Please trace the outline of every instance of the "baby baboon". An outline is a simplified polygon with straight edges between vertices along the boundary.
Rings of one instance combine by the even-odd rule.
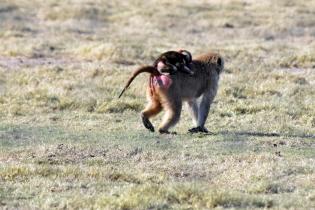
[[[209,53],[195,58],[189,66],[194,73],[193,77],[187,74],[179,73],[175,75],[150,76],[150,84],[147,90],[147,96],[149,103],[146,108],[142,111],[141,116],[144,126],[151,131],[154,131],[154,127],[148,119],[158,114],[164,108],[166,113],[163,118],[162,122],[158,129],[160,133],[169,133],[169,129],[179,121],[182,108],[183,101],[187,101],[195,126],[188,131],[193,132],[208,132],[205,127],[205,123],[209,112],[210,106],[217,92],[220,74],[224,67],[224,63],[223,59],[219,54],[213,53]]]
[[[156,60],[153,65],[162,74],[175,74],[178,72],[183,72],[192,75],[195,73],[188,67],[192,61],[192,58],[191,53],[185,50],[179,50],[179,52],[175,51],[168,51],[160,55]]]

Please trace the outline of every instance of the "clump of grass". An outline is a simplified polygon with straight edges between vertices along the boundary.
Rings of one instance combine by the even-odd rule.
[[[66,176],[70,174],[70,173],[65,173],[70,169],[64,170],[59,169],[61,168],[56,167],[52,167],[48,165],[41,165],[40,167],[31,165],[21,165],[15,166],[5,165],[0,168],[0,180],[6,181],[10,181],[27,180],[31,179],[35,176],[40,177],[49,177]],[[74,174],[72,170],[71,173],[72,176]]]
[[[137,112],[141,110],[143,107],[144,106],[140,103],[134,100],[121,101],[115,100],[110,100],[112,101],[108,101],[104,102],[96,108],[96,112],[101,113],[121,113],[127,110],[137,111]]]
[[[0,169],[0,178],[2,181],[6,181],[10,180],[10,181],[18,179],[21,180],[22,178],[22,180],[29,177],[32,172],[28,167],[24,166],[6,166],[2,165]]]
[[[268,200],[261,200],[250,197],[244,197],[239,194],[234,194],[222,191],[222,192],[210,189],[205,189],[204,187],[184,184],[166,186],[152,185],[145,184],[143,185],[139,185],[132,187],[117,198],[113,197],[112,198],[106,197],[101,198],[97,201],[97,205],[105,207],[109,207],[110,206],[119,209],[126,209],[141,208],[145,209],[163,206],[163,208],[173,208],[180,207],[196,209],[211,208],[221,207],[226,208],[248,208],[250,207],[267,208],[272,206],[272,202]]]
[[[314,68],[315,64],[314,66],[315,60],[315,56],[313,52],[312,54],[294,55],[293,55],[283,58],[282,59],[280,62],[280,67],[287,68],[297,67],[302,68]]]
[[[258,194],[262,193],[267,194],[272,194],[287,193],[291,193],[294,191],[294,187],[292,186],[287,186],[284,184],[273,183],[272,181],[260,181],[258,182],[257,182],[249,188],[248,192]]]
[[[24,105],[20,104],[13,104],[8,107],[4,105],[2,110],[4,110],[8,111],[8,115],[13,116],[24,116],[28,114],[29,112],[28,108]]]
[[[274,107],[270,105],[264,104],[266,105],[255,105],[241,104],[243,105],[238,105],[234,108],[234,112],[238,115],[249,114],[254,114],[263,111],[270,111],[274,109]]]
[[[108,179],[114,182],[126,182],[138,184],[142,183],[142,181],[136,177],[131,174],[127,174],[118,172],[114,172],[108,175]]]
[[[56,4],[50,4],[47,8],[45,4],[40,8],[39,13],[39,17],[44,20],[55,21],[65,21],[71,19],[81,19],[100,20],[105,20],[107,15],[108,14],[104,8],[100,7],[95,7],[87,5],[81,4],[68,5],[68,6]]]
[[[100,60],[125,65],[131,65],[137,63],[144,63],[148,60],[152,60],[152,55],[159,54],[153,50],[155,49],[145,49],[145,45],[141,44],[142,40],[135,40],[131,41],[131,40],[126,41],[122,40],[119,42],[107,42],[99,44],[98,42],[93,42],[93,41],[82,44],[80,46],[70,50],[69,53],[75,54],[78,57],[87,59]]]
[[[96,43],[90,43],[92,44],[82,45],[77,48],[75,53],[79,56],[82,56],[86,58],[102,60],[110,60],[116,55],[117,55],[119,48],[118,48],[112,43],[104,43],[100,45]]]
[[[224,90],[226,91],[224,92],[226,96],[232,96],[233,98],[242,99],[246,99],[247,97],[245,93],[245,88],[243,87],[232,87]]]
[[[309,84],[305,77],[298,77],[294,79],[294,83],[301,85],[305,85]]]

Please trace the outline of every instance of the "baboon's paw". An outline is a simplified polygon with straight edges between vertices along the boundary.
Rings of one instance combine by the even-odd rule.
[[[150,121],[142,115],[141,117],[143,124],[145,127],[146,128],[152,132],[154,132],[154,127]]]
[[[188,130],[190,134],[191,133],[208,133],[208,131],[205,127],[197,126],[199,127],[195,127]]]
[[[177,132],[170,132],[166,130],[160,129],[159,128],[159,133],[162,134],[166,134],[177,135]]]

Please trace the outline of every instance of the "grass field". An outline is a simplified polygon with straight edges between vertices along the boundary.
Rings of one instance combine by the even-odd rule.
[[[315,209],[315,1],[309,0],[294,1],[286,0],[273,1],[235,0],[184,0],[114,1],[100,0],[0,0],[0,209],[181,209],[209,209],[213,208],[256,209]],[[185,108],[180,122],[174,129],[179,135],[161,135],[149,132],[140,124],[139,113],[146,103],[143,88],[147,81],[147,75],[140,76],[120,100],[116,99],[132,70],[143,64],[150,64],[162,51],[182,49],[190,50],[193,55],[210,51],[219,52],[225,59],[226,68],[221,78],[218,94],[210,112],[206,127],[213,133],[206,135],[200,134],[190,135],[186,131],[193,126]],[[152,122],[158,126],[161,115]]]

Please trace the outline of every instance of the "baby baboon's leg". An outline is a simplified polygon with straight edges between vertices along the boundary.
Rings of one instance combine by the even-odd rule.
[[[162,106],[161,106],[160,102],[159,102],[155,100],[150,100],[149,104],[147,106],[141,113],[141,117],[143,125],[152,132],[154,132],[154,127],[150,121],[149,122],[149,118],[150,118],[156,115],[162,110]]]
[[[180,99],[174,100],[173,98],[173,101],[168,101],[167,103],[163,104],[163,108],[164,108],[166,112],[164,116],[161,124],[159,127],[159,132],[162,133],[169,133],[168,129],[173,126],[179,121],[182,107],[182,103]]]
[[[190,100],[186,103],[188,103],[188,109],[192,117],[193,122],[194,126],[197,126],[198,120],[198,104],[196,99],[191,99],[193,100]]]

